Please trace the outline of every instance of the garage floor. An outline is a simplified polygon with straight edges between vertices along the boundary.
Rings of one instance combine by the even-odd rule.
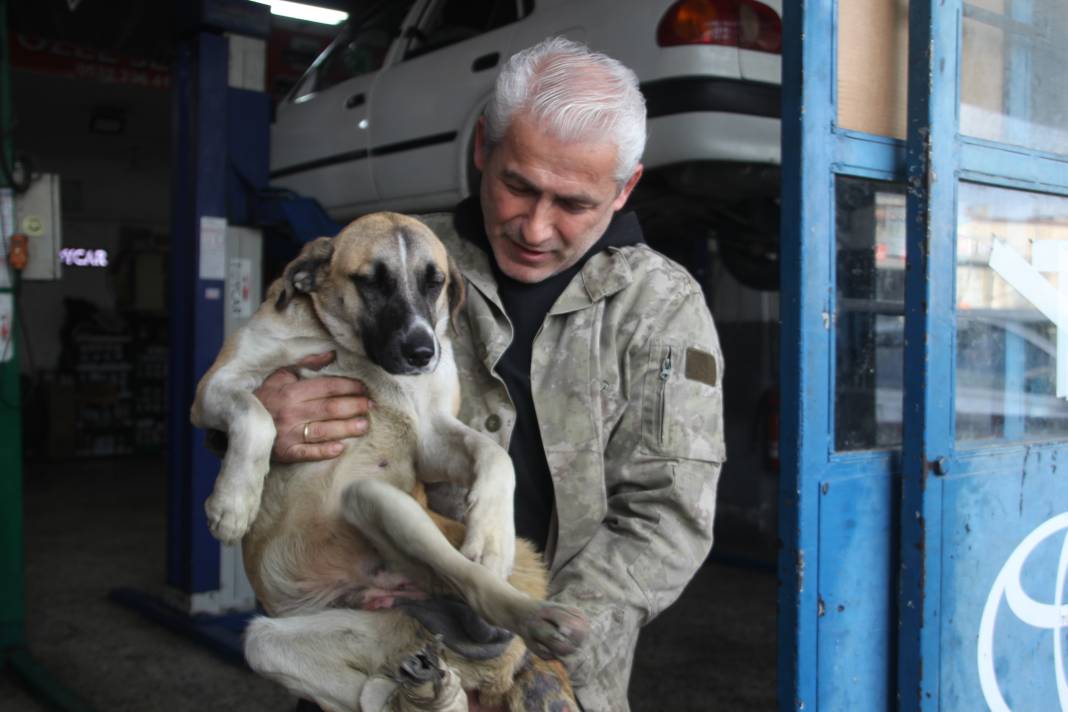
[[[165,475],[161,461],[127,459],[27,466],[25,492],[28,636],[35,659],[100,712],[266,711],[291,712],[295,703],[282,689],[236,665],[222,661],[216,654],[108,600],[109,590],[124,586],[147,590],[159,589],[165,577]],[[730,710],[770,710],[775,708],[775,576],[751,567],[707,563],[677,604],[644,630],[630,692],[634,712]],[[9,672],[0,673],[0,709],[10,712],[37,712],[46,708],[27,694]],[[751,542],[747,556],[768,554],[751,548],[753,539],[738,531],[718,535],[725,548],[742,541]]]

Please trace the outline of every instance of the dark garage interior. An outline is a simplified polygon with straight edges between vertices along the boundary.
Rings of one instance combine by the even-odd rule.
[[[181,129],[182,54],[200,33],[222,33],[201,7],[242,15],[246,1],[158,4],[141,0],[13,0],[6,2],[5,71],[10,83],[3,138],[15,185],[53,183],[47,226],[62,264],[58,275],[20,281],[17,305],[22,465],[23,610],[14,612],[25,622],[25,665],[0,674],[0,708],[13,712],[50,709],[143,710],[292,710],[297,700],[276,684],[255,676],[235,654],[236,632],[215,641],[128,603],[121,590],[181,608],[189,597],[175,588],[169,562],[175,502],[167,470],[174,469],[171,397],[194,386],[170,372],[174,354],[193,345],[176,341],[172,260],[177,239],[176,200],[188,200],[180,164],[195,147]],[[629,695],[633,710],[766,710],[776,707],[776,503],[778,455],[778,344],[777,165],[720,166],[711,183],[701,183],[692,171],[650,171],[632,200],[651,245],[684,265],[701,284],[718,328],[726,365],[724,393],[728,458],[720,479],[714,549],[678,602],[642,630]],[[339,27],[271,15],[267,23],[258,15],[262,88],[273,114],[299,84],[305,70],[334,38]],[[264,289],[299,247],[295,230],[265,225],[257,278]],[[314,4],[358,15],[368,3],[321,0]],[[422,211],[425,205],[397,203],[399,210]],[[702,190],[715,192],[720,201],[705,204]],[[39,685],[26,685],[27,669]]]

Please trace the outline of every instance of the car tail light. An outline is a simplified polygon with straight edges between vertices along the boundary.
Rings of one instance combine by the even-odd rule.
[[[660,21],[657,32],[657,41],[660,46],[672,46],[698,44],[724,45],[773,53],[781,53],[781,19],[773,9],[755,0],[681,0],[671,6]]]

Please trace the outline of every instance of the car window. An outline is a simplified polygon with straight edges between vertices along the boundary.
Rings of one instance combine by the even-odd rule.
[[[514,22],[519,19],[519,5],[516,0],[444,0],[433,5],[418,30],[411,33],[414,41],[404,58],[412,58],[462,41]]]
[[[363,9],[355,8],[351,14],[355,21],[344,29],[342,33],[299,84],[293,95],[294,99],[323,90],[352,78],[381,68],[391,44],[400,34],[400,28],[415,0],[402,0],[366,2]]]

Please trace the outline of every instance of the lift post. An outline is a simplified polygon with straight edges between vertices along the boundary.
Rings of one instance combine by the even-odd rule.
[[[203,505],[212,490],[220,459],[205,448],[204,434],[191,426],[189,414],[196,382],[210,366],[223,343],[225,326],[231,319],[227,278],[235,261],[243,263],[253,283],[260,269],[254,247],[258,191],[265,190],[268,179],[270,99],[265,90],[266,39],[270,28],[270,7],[242,0],[204,0],[198,3],[174,2],[180,36],[173,68],[172,189],[169,337],[167,598],[131,589],[114,589],[110,597],[163,625],[211,647],[232,661],[243,662],[239,639],[256,600],[242,570],[240,548],[220,545],[210,534]],[[249,296],[258,303],[258,288],[252,283]]]

